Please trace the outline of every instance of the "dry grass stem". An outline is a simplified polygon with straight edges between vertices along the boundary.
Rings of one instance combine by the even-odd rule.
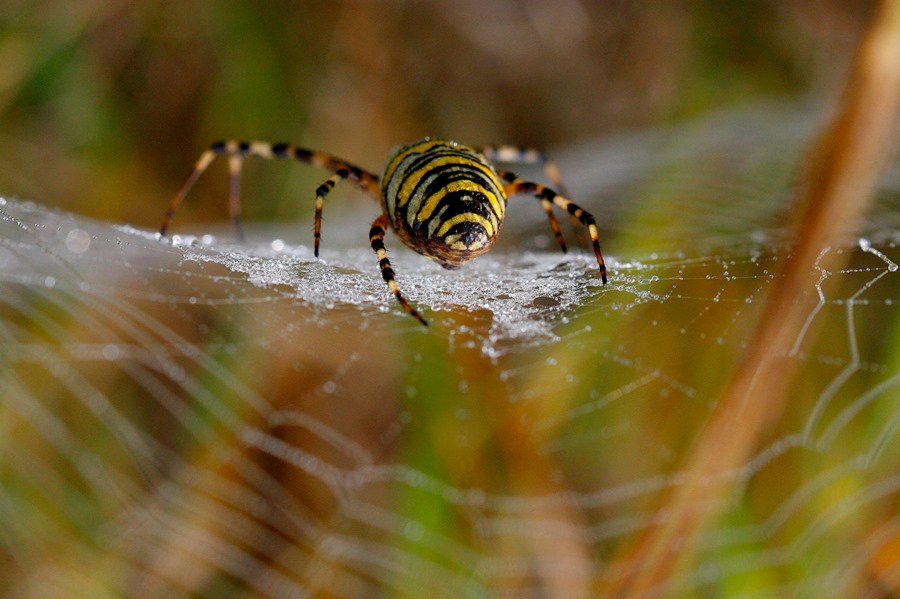
[[[809,274],[822,249],[837,240],[855,233],[866,213],[880,169],[889,153],[900,104],[900,0],[884,0],[860,45],[838,112],[816,147],[815,159],[802,191],[795,199],[796,209],[804,211],[796,236],[798,241],[792,258],[787,261],[769,298],[754,338],[721,398],[707,426],[695,444],[684,465],[685,483],[674,490],[663,505],[669,514],[665,522],[649,530],[634,546],[621,554],[613,567],[627,573],[608,591],[611,596],[651,596],[662,594],[681,557],[689,553],[693,542],[718,514],[716,508],[732,489],[732,472],[747,460],[766,424],[775,421],[783,411],[798,361],[785,359],[808,313],[808,304],[799,300],[810,287]]]

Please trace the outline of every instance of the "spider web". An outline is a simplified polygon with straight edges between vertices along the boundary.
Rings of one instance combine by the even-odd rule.
[[[695,123],[570,148],[559,161],[579,202],[599,217],[611,280],[604,288],[589,250],[556,253],[538,205],[526,198],[512,200],[500,247],[462,270],[449,272],[387,240],[401,289],[432,323],[428,330],[401,312],[384,286],[365,236],[372,213],[329,204],[323,258],[314,259],[304,230],[260,226],[239,244],[225,230],[163,239],[144,229],[98,222],[15,199],[0,200],[0,375],[3,389],[0,424],[0,585],[10,595],[318,595],[479,596],[501,591],[524,595],[572,596],[598,590],[624,573],[608,566],[648,528],[666,518],[659,501],[684,479],[678,469],[762,315],[763,301],[789,251],[787,203],[804,146],[820,115],[808,106],[770,104],[717,114]],[[788,411],[769,427],[756,454],[730,475],[739,483],[726,504],[700,504],[719,516],[666,587],[672,596],[727,594],[731,596],[884,596],[900,577],[898,434],[900,411],[897,304],[900,300],[900,165],[892,164],[862,236],[822,250],[808,281],[808,320],[789,353],[776,358],[800,363]]]

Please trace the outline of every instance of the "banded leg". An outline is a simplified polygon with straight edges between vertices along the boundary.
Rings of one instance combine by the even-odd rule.
[[[337,182],[349,175],[349,171],[344,168],[338,170],[336,174],[331,177],[318,187],[316,191],[314,228],[314,255],[318,258],[321,233],[321,228],[322,214],[325,196],[334,188]]]
[[[193,170],[187,180],[171,201],[164,216],[160,229],[160,235],[165,236],[175,211],[183,201],[187,194],[202,174],[208,167],[217,155],[221,153],[214,144],[211,148],[205,151],[196,162]]]
[[[562,180],[560,172],[555,163],[540,150],[533,148],[527,148],[511,145],[488,145],[475,148],[490,161],[511,164],[536,164],[540,165],[556,190],[562,195],[567,197],[570,195]]]
[[[553,203],[549,200],[544,198],[538,197],[545,212],[552,230],[559,245],[564,254],[567,252],[567,247],[558,222],[553,213]],[[513,195],[508,191],[511,185],[516,185],[525,182],[514,174],[507,171],[498,171],[498,175],[510,184],[510,185],[505,187],[507,197]]]
[[[239,195],[241,169],[244,157],[251,156],[267,159],[294,159],[300,162],[329,170],[336,174],[345,173],[338,179],[348,179],[380,202],[380,190],[377,176],[347,162],[324,153],[284,143],[277,143],[238,141],[231,140],[216,142],[200,156],[187,180],[170,203],[160,228],[160,234],[165,236],[175,212],[198,179],[218,155],[229,154],[230,188],[229,211],[239,228],[241,208]]]
[[[232,154],[229,158],[229,213],[235,226],[238,238],[242,241],[244,240],[244,234],[241,221],[240,188],[241,180],[241,173],[243,162],[243,155],[239,154]]]
[[[599,241],[599,234],[594,217],[589,213],[570,200],[558,194],[552,189],[536,183],[523,181],[513,174],[507,172],[502,175],[507,184],[504,189],[508,197],[517,194],[531,194],[543,201],[548,201],[565,210],[587,227],[591,240],[593,249],[600,269],[602,283],[607,284],[606,266],[602,256]]]
[[[571,195],[563,181],[559,170],[555,163],[541,149],[522,147],[511,145],[489,145],[479,149],[489,160],[509,164],[541,165],[546,175],[551,182],[553,189],[566,198]],[[554,217],[548,217],[555,232],[558,228],[558,223]],[[563,238],[558,233],[557,240],[566,253],[565,243],[559,241]],[[548,207],[545,203],[543,208],[550,214]],[[576,220],[573,216],[572,223],[576,225]]]
[[[387,216],[381,215],[372,223],[370,231],[370,243],[378,258],[382,276],[385,281],[404,310],[424,325],[428,327],[428,323],[424,319],[407,301],[401,294],[399,287],[394,277],[394,272],[389,261],[383,241],[389,222]]]

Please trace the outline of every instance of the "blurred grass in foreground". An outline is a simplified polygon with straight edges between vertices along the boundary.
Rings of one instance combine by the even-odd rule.
[[[607,204],[618,220],[605,231],[605,250],[620,261],[616,281],[570,314],[541,311],[534,318],[551,319],[561,339],[493,357],[482,350],[493,331],[490,312],[447,308],[427,334],[401,318],[339,305],[321,312],[293,299],[288,286],[257,287],[220,264],[191,261],[178,249],[131,238],[120,247],[115,228],[62,218],[24,231],[4,221],[0,450],[0,588],[18,596],[133,594],[137,596],[279,594],[300,588],[322,596],[521,593],[572,597],[628,574],[608,567],[629,543],[666,516],[659,502],[683,481],[679,469],[754,330],[785,254],[786,197],[804,148],[773,156],[718,156],[686,145],[684,161],[635,173],[620,197],[583,197],[601,219]],[[872,5],[833,2],[613,3],[461,3],[7,2],[0,9],[0,194],[31,198],[87,216],[153,228],[201,149],[214,139],[232,136],[291,141],[332,151],[376,170],[393,144],[434,133],[473,143],[499,141],[567,148],[632,129],[651,131],[734,104],[775,95],[830,98]],[[669,582],[673,596],[785,593],[812,597],[831,587],[844,596],[884,596],[898,585],[897,517],[896,374],[900,368],[896,275],[866,286],[888,268],[881,259],[850,242],[823,260],[825,298],[816,333],[789,356],[799,370],[784,417],[766,427],[755,453],[734,474],[740,485],[725,507],[698,502],[697,510],[720,515]],[[301,167],[251,164],[244,193],[250,221],[297,222],[295,240],[308,245],[312,190],[322,176]],[[225,218],[225,177],[221,168],[207,176],[176,221],[176,229],[197,232]],[[896,262],[896,185],[881,190],[882,250]],[[346,192],[329,205],[330,227],[349,227],[363,199]],[[71,227],[96,229],[90,252],[73,257],[66,242]],[[522,232],[505,229],[510,253],[544,228],[537,209]],[[809,270],[803,305],[814,311],[819,270]],[[68,259],[90,283],[86,290],[51,258]],[[336,469],[351,482],[328,484]],[[867,303],[847,303],[860,290]]]

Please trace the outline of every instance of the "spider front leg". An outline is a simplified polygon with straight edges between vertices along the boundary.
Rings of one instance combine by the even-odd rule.
[[[540,184],[523,181],[514,174],[509,172],[504,172],[500,175],[508,184],[503,188],[508,197],[518,194],[530,194],[538,198],[542,203],[549,202],[565,210],[587,227],[591,239],[592,245],[600,270],[602,283],[606,285],[607,279],[605,263],[600,249],[599,234],[594,217],[576,204],[553,190]]]
[[[318,258],[321,233],[321,222],[325,196],[334,188],[338,181],[347,177],[349,173],[348,169],[342,168],[334,175],[327,180],[316,189],[315,209],[314,230],[314,255]]]
[[[394,272],[389,261],[383,241],[389,222],[387,216],[381,215],[373,223],[370,230],[370,243],[378,258],[382,276],[392,292],[404,310],[424,325],[428,327],[428,323],[424,319],[407,301],[401,294],[399,287],[394,277]]]
[[[241,238],[243,238],[241,223],[240,182],[243,163],[248,156],[252,156],[266,159],[294,159],[300,162],[332,171],[334,175],[316,189],[316,216],[314,234],[315,255],[318,256],[319,242],[321,234],[321,216],[325,197],[341,179],[349,180],[380,202],[380,190],[377,176],[342,160],[321,152],[283,143],[272,144],[267,142],[230,140],[217,142],[213,144],[201,155],[188,179],[172,200],[167,210],[160,229],[160,234],[165,236],[174,213],[198,179],[218,155],[227,154],[229,159],[229,212]]]

